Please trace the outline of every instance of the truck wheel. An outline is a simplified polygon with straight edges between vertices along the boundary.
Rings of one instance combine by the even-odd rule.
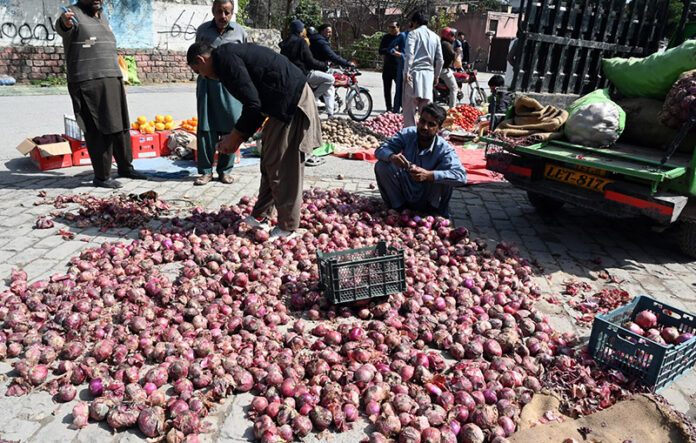
[[[687,255],[691,257],[696,257],[696,222],[689,222],[685,221],[680,223],[679,232],[679,246],[681,251]]]
[[[541,194],[530,191],[527,191],[528,199],[534,208],[541,212],[552,212],[558,210],[563,206],[565,202],[551,198]]]

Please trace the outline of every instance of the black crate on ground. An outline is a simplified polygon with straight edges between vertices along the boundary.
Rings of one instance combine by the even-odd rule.
[[[641,379],[644,384],[654,387],[655,391],[659,391],[693,368],[696,363],[696,337],[678,345],[662,345],[630,331],[620,325],[634,319],[637,313],[647,309],[656,314],[659,325],[675,327],[682,333],[696,333],[696,319],[694,315],[640,294],[630,304],[623,306],[603,315],[597,315],[594,320],[589,346],[594,359],[598,362],[620,370],[627,376]]]
[[[403,251],[392,247],[387,247],[386,242],[382,241],[373,247],[333,252],[316,251],[321,285],[328,300],[334,304],[339,304],[382,297],[405,291],[406,287],[405,276],[405,263]]]

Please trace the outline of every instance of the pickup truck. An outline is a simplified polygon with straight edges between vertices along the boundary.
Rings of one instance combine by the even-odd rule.
[[[557,140],[540,143],[529,146],[516,146],[491,138],[482,138],[487,143],[486,152],[487,168],[500,173],[512,184],[527,191],[530,203],[538,210],[551,210],[559,208],[567,203],[590,209],[605,215],[615,217],[645,217],[662,226],[678,223],[680,249],[689,256],[696,257],[696,150],[690,154],[678,152],[666,157],[664,150],[618,142],[610,148],[593,148]]]

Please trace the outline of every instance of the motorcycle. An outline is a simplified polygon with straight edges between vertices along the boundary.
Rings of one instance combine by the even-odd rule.
[[[373,108],[373,100],[367,88],[358,85],[357,77],[362,73],[356,68],[342,68],[340,69],[332,69],[328,72],[333,73],[335,93],[334,102],[335,113],[340,111],[344,106],[344,110],[354,121],[365,121],[370,115]],[[346,88],[344,98],[341,98],[339,91],[343,88]],[[323,102],[323,97],[319,99]]]
[[[454,76],[458,87],[457,98],[457,104],[465,97],[462,89],[466,84],[469,91],[468,96],[470,106],[479,106],[487,101],[487,96],[485,90],[479,86],[477,78],[477,71],[473,70],[472,65],[468,64],[463,71],[455,71]],[[434,102],[447,105],[449,98],[449,89],[441,78],[433,90]]]

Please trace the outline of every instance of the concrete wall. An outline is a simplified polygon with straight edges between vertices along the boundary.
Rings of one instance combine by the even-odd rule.
[[[212,19],[210,2],[189,2],[170,0],[115,0],[104,2],[104,8],[120,47],[127,49],[152,49],[185,50],[195,37],[195,29],[202,23]],[[60,37],[55,33],[54,22],[61,13],[60,6],[70,2],[63,0],[0,0],[0,46],[15,46],[19,45],[40,46],[52,46],[61,44]]]
[[[192,77],[185,63],[184,52],[195,39],[195,31],[199,25],[212,19],[211,0],[112,0],[104,2],[104,9],[117,39],[120,55],[135,55],[140,81],[151,82],[184,81]],[[54,23],[61,13],[60,6],[72,2],[65,0],[0,0],[0,74],[12,75],[20,82],[43,79],[49,76],[63,76],[64,62],[62,40],[55,32]],[[278,50],[277,44],[280,40],[280,31],[248,29],[250,41]]]

